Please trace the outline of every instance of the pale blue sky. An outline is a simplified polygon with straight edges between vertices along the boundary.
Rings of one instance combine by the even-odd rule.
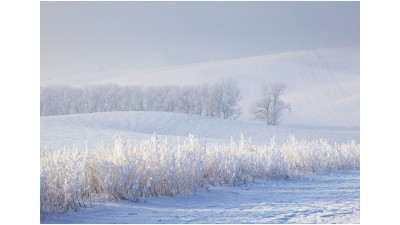
[[[174,65],[251,56],[280,52],[331,47],[360,46],[360,11],[359,2],[41,2],[41,80],[52,77],[93,72],[124,70]]]

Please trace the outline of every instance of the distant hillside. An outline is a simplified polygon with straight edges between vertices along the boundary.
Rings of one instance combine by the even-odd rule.
[[[359,127],[360,123],[360,51],[358,47],[347,47],[345,48],[319,49],[275,54],[227,60],[158,68],[129,71],[120,71],[86,74],[82,74],[50,80],[42,81],[41,85],[56,84],[62,84],[77,85],[115,83],[121,85],[164,85],[168,84],[183,85],[187,84],[214,83],[222,77],[231,77],[236,79],[241,89],[242,99],[239,104],[243,107],[242,120],[247,120],[249,116],[248,112],[249,106],[259,97],[261,85],[268,83],[282,82],[288,85],[284,99],[292,105],[292,113],[285,115],[283,119],[283,124],[307,124],[314,125],[353,126]]]

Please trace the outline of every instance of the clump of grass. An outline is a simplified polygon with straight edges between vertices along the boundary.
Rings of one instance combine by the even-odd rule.
[[[200,144],[197,138],[191,135],[182,143],[175,145],[169,145],[167,140],[160,140],[158,136],[154,135],[149,139],[138,145],[133,145],[116,135],[113,145],[94,149],[77,149],[77,147],[67,148],[57,151],[46,150],[41,152],[41,186],[40,205],[42,218],[48,214],[59,214],[71,209],[77,211],[82,207],[91,207],[94,201],[99,201],[123,199],[131,201],[145,200],[146,197],[159,196],[172,196],[180,194],[192,194],[199,190],[209,186],[226,185],[234,186],[255,179],[267,179],[286,178],[301,173],[310,173],[325,170],[352,169],[359,169],[360,163],[360,146],[354,142],[330,145],[326,140],[318,140],[314,141],[298,140],[291,136],[285,144],[278,146],[273,138],[268,145],[253,145],[250,140],[243,137],[238,141],[232,141],[228,144]]]

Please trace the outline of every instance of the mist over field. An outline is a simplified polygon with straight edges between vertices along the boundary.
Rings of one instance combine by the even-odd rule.
[[[360,217],[360,14],[359,2],[41,2],[40,154],[40,215],[42,223],[360,223]]]

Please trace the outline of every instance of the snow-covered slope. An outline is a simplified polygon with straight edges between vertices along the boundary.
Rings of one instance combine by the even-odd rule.
[[[41,117],[41,146],[53,149],[57,149],[61,148],[65,145],[71,145],[76,144],[82,148],[87,140],[89,145],[94,147],[103,143],[107,144],[113,142],[113,136],[118,133],[124,138],[137,143],[147,138],[154,133],[168,138],[172,141],[176,141],[178,137],[186,137],[191,133],[203,141],[214,142],[220,142],[229,141],[231,137],[235,140],[239,140],[242,133],[246,138],[252,138],[253,143],[260,144],[264,144],[269,143],[270,139],[275,136],[277,142],[282,143],[289,139],[289,135],[294,135],[296,139],[302,139],[313,140],[323,138],[331,142],[345,142],[352,140],[359,142],[359,128],[335,127],[289,126],[281,126],[271,127],[261,123],[219,119],[210,117],[175,113],[155,112],[106,112],[102,113],[93,113],[45,117]]]
[[[360,49],[356,47],[320,49],[275,54],[219,61],[207,62],[185,65],[128,71],[101,72],[88,74],[78,74],[50,80],[42,80],[41,85],[56,84],[83,85],[92,84],[116,83],[122,85],[163,85],[172,84],[176,85],[199,84],[206,82],[213,83],[224,77],[231,77],[237,80],[241,89],[242,99],[239,104],[243,107],[242,120],[247,120],[249,116],[249,106],[259,97],[261,85],[276,82],[284,82],[287,86],[286,95],[282,98],[292,105],[292,113],[286,115],[283,119],[285,124],[303,124],[345,126],[360,126],[360,102]]]

